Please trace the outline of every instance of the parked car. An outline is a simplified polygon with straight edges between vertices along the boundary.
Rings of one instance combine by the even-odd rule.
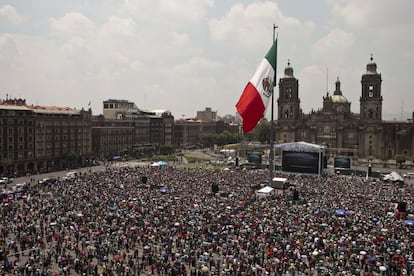
[[[3,177],[0,179],[0,184],[7,184],[12,183],[14,179],[13,178]]]
[[[408,178],[409,179],[414,178],[414,173],[413,172],[409,172],[403,175],[404,178]]]
[[[77,172],[75,171],[71,171],[67,173],[66,174],[66,175],[61,178],[64,180],[69,180],[73,179],[77,176]]]
[[[56,183],[57,179],[53,178],[44,178],[40,180],[39,179],[38,184],[45,185],[51,185],[55,183]]]

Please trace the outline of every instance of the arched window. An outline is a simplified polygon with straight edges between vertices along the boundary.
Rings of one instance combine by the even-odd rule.
[[[369,92],[368,90],[368,95],[371,99],[374,95],[374,89],[373,85],[369,85],[369,90],[368,88]]]

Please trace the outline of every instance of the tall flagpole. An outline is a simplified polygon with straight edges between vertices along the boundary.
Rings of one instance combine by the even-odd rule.
[[[270,142],[269,163],[269,177],[270,177],[269,181],[269,185],[273,184],[272,183],[274,166],[274,133],[273,129],[274,113],[274,95],[276,84],[277,74],[276,76],[277,64],[277,49],[276,47],[275,62],[275,74],[273,82],[273,89],[271,97],[271,111],[270,132]],[[274,31],[279,27],[274,24],[273,27],[273,43],[277,42],[276,32]]]

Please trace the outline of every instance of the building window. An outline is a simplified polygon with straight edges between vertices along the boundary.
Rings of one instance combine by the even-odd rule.
[[[371,99],[372,98],[374,93],[374,89],[373,85],[369,85],[368,90],[368,95]]]
[[[292,88],[290,87],[289,86],[286,90],[286,97],[287,99],[291,99],[292,97]]]

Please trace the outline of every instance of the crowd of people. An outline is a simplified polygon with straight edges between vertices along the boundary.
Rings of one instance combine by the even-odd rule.
[[[268,275],[414,275],[414,224],[407,223],[407,211],[396,216],[395,210],[398,202],[406,202],[409,210],[414,197],[412,188],[360,177],[283,175],[299,194],[298,198],[292,198],[292,189],[276,190],[268,196],[258,199],[255,193],[262,185],[270,185],[268,170],[227,170],[185,169],[166,166],[141,166],[107,167],[103,172],[88,172],[69,179],[43,184],[32,183],[22,198],[5,198],[1,203],[0,248],[1,275]],[[212,186],[219,187],[214,194]]]

